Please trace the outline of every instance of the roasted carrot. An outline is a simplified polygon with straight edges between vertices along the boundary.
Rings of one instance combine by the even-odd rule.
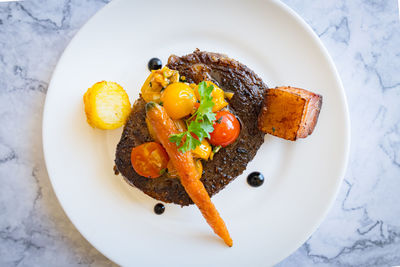
[[[164,147],[168,154],[180,178],[181,182],[192,201],[197,205],[207,222],[218,236],[222,238],[227,245],[231,247],[233,243],[225,224],[211,200],[203,184],[200,180],[200,176],[196,169],[192,154],[190,151],[183,153],[179,151],[177,145],[169,141],[169,137],[173,134],[179,133],[173,121],[167,114],[163,107],[153,102],[149,102],[146,106],[146,115],[149,121],[156,133],[158,139]]]

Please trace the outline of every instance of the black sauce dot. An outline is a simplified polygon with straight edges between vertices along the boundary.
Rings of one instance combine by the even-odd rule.
[[[163,213],[164,213],[165,209],[165,206],[161,203],[159,203],[155,205],[154,208],[154,212],[159,215]]]
[[[258,187],[262,185],[264,181],[264,176],[259,172],[253,172],[249,174],[247,178],[247,181],[249,185],[254,187]]]
[[[162,65],[162,61],[158,58],[151,58],[148,63],[148,68],[150,71],[153,70],[161,69]]]

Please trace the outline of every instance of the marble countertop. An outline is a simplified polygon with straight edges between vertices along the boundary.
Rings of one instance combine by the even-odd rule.
[[[357,0],[353,1],[337,0],[316,1],[310,0],[283,0],[310,24],[330,52],[342,79],[347,95],[352,125],[351,133],[352,137],[350,160],[343,184],[336,201],[328,216],[314,234],[293,254],[281,262],[278,266],[387,266],[400,265],[400,55],[400,27],[397,0]],[[53,192],[44,163],[41,138],[42,111],[49,80],[60,55],[73,36],[87,20],[109,1],[97,0],[48,0],[29,0],[9,3],[0,2],[0,213],[0,266],[115,266],[112,262],[102,255],[85,240],[66,217]]]

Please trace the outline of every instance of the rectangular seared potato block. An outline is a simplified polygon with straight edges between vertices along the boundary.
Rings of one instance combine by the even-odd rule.
[[[275,87],[277,88],[267,90],[261,111],[258,118],[258,127],[261,131],[289,140],[294,141],[298,138],[304,138],[311,134],[313,131],[317,122],[322,103],[322,96],[303,89],[291,87]]]

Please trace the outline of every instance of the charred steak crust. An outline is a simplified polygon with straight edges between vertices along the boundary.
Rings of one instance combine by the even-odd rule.
[[[213,160],[203,162],[203,174],[201,180],[210,196],[217,193],[244,171],[249,161],[253,159],[264,139],[264,134],[257,127],[257,118],[262,104],[263,92],[268,88],[257,75],[246,66],[224,55],[196,50],[191,54],[180,57],[174,55],[170,56],[167,66],[171,69],[179,70],[181,76],[185,76],[187,81],[198,83],[204,80],[211,80],[225,91],[234,93],[234,97],[229,101],[229,108],[238,118],[241,124],[241,132],[236,142],[222,149],[215,155]],[[148,195],[158,200],[170,203],[175,203],[183,206],[193,203],[185,191],[179,180],[175,178],[168,178],[167,173],[156,179],[145,178],[137,174],[131,165],[130,156],[132,148],[145,142],[152,141],[145,122],[145,101],[140,97],[134,104],[131,114],[125,126],[119,143],[117,147],[115,163],[119,171],[128,183],[138,188]]]

